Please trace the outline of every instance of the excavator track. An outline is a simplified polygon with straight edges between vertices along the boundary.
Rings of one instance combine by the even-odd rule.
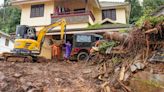
[[[3,56],[5,61],[8,62],[33,62],[33,57],[28,55],[24,55],[12,53],[3,53],[2,56]]]

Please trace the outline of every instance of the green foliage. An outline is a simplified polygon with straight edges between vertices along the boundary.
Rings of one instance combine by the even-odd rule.
[[[141,8],[140,4],[138,0],[125,0],[127,1],[131,4],[131,8],[130,21],[129,19],[130,24],[136,22],[142,15],[142,6]]]
[[[106,51],[108,47],[112,47],[116,45],[116,42],[112,41],[108,42],[109,41],[106,41],[104,42],[99,45],[99,49],[100,53],[105,53],[105,51]]]
[[[151,13],[160,6],[163,5],[164,5],[164,0],[143,0],[143,10],[144,14],[150,14]]]
[[[95,29],[103,27],[101,26],[103,25],[97,23],[93,25],[89,25],[87,29]]]
[[[110,60],[114,63],[112,64],[116,64],[123,61],[121,60],[123,59],[121,59],[117,57],[114,57]]]
[[[160,83],[156,81],[152,80],[144,80],[140,78],[134,78],[134,80],[141,82],[144,84],[151,85],[149,86],[160,88],[164,88],[164,86]]]
[[[158,9],[159,6],[164,5],[164,0],[144,0],[143,3],[143,16],[140,17],[140,18],[136,23],[137,26],[140,27],[142,26],[143,22],[147,20],[151,22],[153,26],[154,25],[156,24],[156,23],[161,21],[162,19],[163,21],[163,16],[159,17],[156,17],[150,16],[151,13],[157,9]]]
[[[121,33],[128,33],[130,31],[126,30],[122,30],[124,29],[118,31]]]
[[[147,18],[153,11],[159,7],[159,6],[164,5],[164,0],[143,0],[143,6],[140,6],[139,1],[137,0],[125,0],[125,1],[130,3],[131,5],[131,10],[130,19],[130,23],[135,23],[136,21],[138,25],[139,24],[143,22],[143,20],[147,19]]]
[[[21,13],[20,10],[14,7],[10,6],[6,6],[0,9],[0,30],[5,31],[3,32],[10,33],[15,32],[16,28],[16,25],[20,24],[20,17]]]
[[[139,27],[141,27],[145,20],[146,21],[150,21],[151,24],[152,22],[152,26],[154,26],[158,23],[162,21],[164,21],[164,16],[157,17],[155,16],[145,16],[147,15],[143,16],[136,22],[136,25]]]

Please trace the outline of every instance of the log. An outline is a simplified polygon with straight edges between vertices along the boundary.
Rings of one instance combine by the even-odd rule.
[[[122,66],[120,73],[119,81],[120,80],[121,82],[124,78],[125,72],[125,66]]]
[[[103,89],[103,92],[111,92],[109,85],[108,87],[109,83],[110,82],[103,82],[105,83],[101,84],[101,88]]]
[[[124,33],[114,32],[106,32],[105,34],[104,32],[104,36],[103,34],[104,38],[111,40],[118,41],[122,43],[124,43],[124,42],[129,35],[128,33]]]
[[[118,83],[129,92],[131,92],[131,89],[129,88],[125,85],[119,80],[117,78]]]
[[[159,30],[156,28],[152,28],[154,29],[150,29],[145,32],[145,34],[151,34],[152,33],[157,34]]]

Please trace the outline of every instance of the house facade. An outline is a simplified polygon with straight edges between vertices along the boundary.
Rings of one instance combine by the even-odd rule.
[[[12,5],[18,6],[22,11],[21,20],[21,25],[27,25],[36,27],[38,30],[42,27],[52,23],[61,18],[65,18],[67,21],[67,27],[68,29],[75,28],[84,28],[88,26],[88,24],[91,24],[92,25],[96,23],[100,23],[103,19],[108,18],[109,18],[118,23],[122,23],[124,24],[128,23],[129,16],[130,12],[130,6],[128,3],[110,2],[100,2],[97,0],[12,0]]]
[[[9,51],[13,50],[14,45],[14,41],[10,39],[10,36],[9,35],[5,33],[0,31],[0,53],[7,52],[11,52]]]
[[[119,3],[121,2],[99,2],[99,0],[11,0],[12,5],[20,8],[22,12],[21,13],[21,25],[27,25],[35,27],[38,32],[42,27],[43,27],[52,23],[53,23],[59,19],[64,18],[66,19],[67,25],[67,34],[84,33],[92,33],[110,31],[117,31],[123,29],[127,29],[127,26],[121,26],[117,24],[122,24],[124,25],[128,24],[129,20],[130,10],[130,4],[125,2]],[[45,53],[51,52],[51,50],[48,46],[48,39],[50,39],[55,35],[60,35],[60,32],[58,27],[55,29],[51,31],[53,32],[47,33],[47,35],[45,40],[44,46],[42,50]],[[88,29],[88,27],[95,24],[99,24],[103,25],[105,24],[109,24],[109,26],[107,25],[103,26],[97,30],[93,29]],[[52,58],[48,56],[52,56],[49,54],[43,54],[43,56],[50,58]],[[116,23],[117,25],[115,26]]]

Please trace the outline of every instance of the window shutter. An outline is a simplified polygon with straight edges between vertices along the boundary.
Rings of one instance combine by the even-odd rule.
[[[41,5],[32,5],[31,8],[31,12],[30,17],[43,17],[44,15],[44,4],[39,4]]]

